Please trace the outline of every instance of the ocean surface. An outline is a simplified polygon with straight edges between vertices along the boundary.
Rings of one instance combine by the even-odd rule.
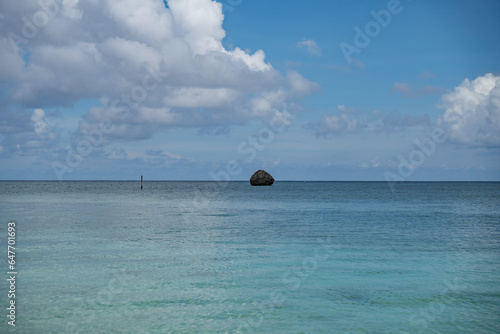
[[[146,182],[142,191],[138,182],[2,182],[0,186],[0,246],[2,250],[0,294],[1,313],[0,333],[228,333],[500,333],[500,183],[397,183],[393,190],[385,182],[276,182],[272,187],[252,187],[246,182]],[[8,325],[7,225],[15,221],[16,327]]]

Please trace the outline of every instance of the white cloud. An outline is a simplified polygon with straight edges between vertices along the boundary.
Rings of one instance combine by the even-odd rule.
[[[33,121],[34,125],[34,130],[37,135],[43,138],[46,134],[48,130],[48,126],[46,122],[45,121],[45,112],[41,109],[35,109],[32,114],[31,119]]]
[[[176,119],[176,115],[171,112],[171,109],[167,108],[144,108],[139,108],[138,112],[134,118],[135,122],[139,124],[146,124],[151,123],[149,124],[168,125],[175,124]]]
[[[279,109],[278,106],[282,106],[285,102],[287,94],[283,89],[279,89],[277,90],[268,92],[264,92],[255,97],[251,99],[250,104],[250,108],[249,112],[256,117],[264,117],[268,114],[269,110],[273,110],[273,113],[277,109]]]
[[[310,56],[321,56],[321,50],[314,40],[304,40],[298,43],[297,42],[297,46],[301,48],[305,48]]]
[[[265,60],[265,54],[263,50],[259,50],[252,55],[248,54],[239,48],[236,48],[234,51],[229,53],[236,59],[243,61],[252,71],[265,71],[273,69],[271,65],[265,63],[264,58]]]
[[[225,105],[229,105],[238,97],[238,91],[228,88],[198,88],[182,87],[180,88],[173,88],[164,100],[165,104],[172,107],[195,108],[201,108],[205,107],[209,108],[216,107],[221,107]]]
[[[145,66],[143,64],[149,64],[154,67],[159,66],[161,59],[160,53],[155,49],[143,43],[136,41],[132,41],[117,37],[118,38],[109,38],[100,45],[101,52],[108,56],[110,56],[121,61],[123,65]]]
[[[333,135],[337,135],[351,133],[355,133],[361,130],[368,128],[369,122],[366,116],[360,113],[360,111],[354,108],[350,108],[343,105],[337,105],[336,110],[328,114],[323,114],[319,120],[305,124],[304,127],[315,131],[317,136],[325,137],[329,137]]]
[[[457,87],[451,92],[444,95],[442,108],[446,109],[437,123],[444,128],[450,141],[471,146],[500,147],[500,76],[490,73],[472,80],[466,79]]]
[[[357,119],[352,118],[349,114],[345,113],[337,113],[339,114],[323,115],[318,122],[317,127],[317,134],[321,136],[326,136],[332,134],[339,134],[343,133],[356,132],[360,128],[360,124]]]
[[[308,95],[320,89],[319,85],[310,81],[306,79],[301,75],[297,72],[293,71],[287,72],[287,78],[291,88],[291,93],[295,95],[300,97]]]
[[[70,106],[79,101],[89,99],[120,102],[119,106],[102,105],[90,108],[81,121],[79,130],[95,128],[105,118],[114,124],[110,137],[142,138],[162,129],[172,127],[225,127],[255,119],[269,119],[277,111],[295,104],[297,99],[316,92],[319,86],[294,72],[283,75],[266,62],[264,51],[247,52],[237,47],[227,51],[222,44],[224,37],[222,4],[211,0],[169,0],[167,9],[162,0],[125,1],[103,0],[82,1],[66,0],[55,4],[55,14],[45,26],[38,28],[35,35],[24,39],[22,17],[29,18],[42,9],[38,3],[4,1],[0,3],[0,10],[5,16],[0,35],[0,86],[6,93],[1,102],[4,106],[18,104],[30,110],[48,109],[60,106]],[[127,117],[116,113],[117,109],[125,107],[129,109]],[[13,32],[21,38],[13,38],[8,32]],[[152,80],[155,75],[159,82]]]
[[[175,29],[181,33],[190,46],[196,56],[198,54],[202,55],[212,51],[223,52],[225,51],[222,45],[221,41],[225,36],[225,32],[222,28],[222,24],[224,17],[222,13],[222,4],[215,1],[197,0],[170,0],[168,2],[173,18],[174,16]]]
[[[80,19],[82,15],[82,11],[78,8],[78,4],[79,0],[63,0],[63,15],[69,18],[74,19]]]
[[[24,154],[26,156],[31,155],[39,158],[43,155],[47,155],[48,151],[53,148],[59,138],[59,132],[51,126],[51,118],[56,117],[57,113],[47,113],[42,109],[26,110],[10,109],[0,105],[0,139],[3,149],[1,153],[8,156],[16,154],[16,152]]]
[[[114,0],[97,0],[91,10],[101,12],[106,15],[103,17],[105,24],[111,28],[116,24],[124,30],[113,29],[109,35],[118,34],[125,36],[132,40],[143,41],[152,44],[169,40],[175,36],[174,19],[182,21],[181,14],[174,18],[171,11],[165,10],[163,3],[161,1],[149,0],[143,0],[139,2],[134,0],[112,1]]]

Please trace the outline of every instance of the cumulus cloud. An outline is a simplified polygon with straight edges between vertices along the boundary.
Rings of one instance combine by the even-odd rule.
[[[310,56],[321,56],[321,50],[319,46],[317,45],[315,41],[311,40],[304,40],[298,43],[297,42],[297,46],[301,48],[305,48]]]
[[[259,50],[252,55],[245,52],[239,48],[235,48],[235,50],[229,53],[235,58],[242,61],[253,71],[267,71],[272,69],[272,65],[265,63],[265,54],[263,50]]]
[[[167,7],[162,0],[125,1],[101,0],[84,1],[67,0],[50,2],[49,6],[30,1],[1,1],[0,12],[5,15],[0,30],[0,86],[5,92],[1,101],[3,105],[17,105],[28,110],[39,110],[61,106],[70,106],[79,101],[90,99],[100,100],[101,104],[90,108],[79,123],[78,133],[95,128],[104,121],[113,123],[108,138],[147,138],[157,131],[172,127],[226,127],[256,119],[269,119],[277,112],[287,107],[292,111],[297,99],[316,92],[319,86],[294,71],[285,75],[277,71],[267,61],[263,50],[248,52],[239,48],[225,49],[222,43],[224,37],[222,4],[211,0],[169,0]],[[36,111],[33,119],[25,120],[36,123],[38,133],[43,134],[45,130],[42,112]]]
[[[451,142],[462,144],[469,146],[500,147],[500,76],[490,73],[472,80],[466,79],[451,92],[445,94],[443,98],[442,107],[445,111],[437,123],[445,129]]]

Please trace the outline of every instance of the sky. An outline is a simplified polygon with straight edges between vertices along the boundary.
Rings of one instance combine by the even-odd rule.
[[[146,180],[248,180],[257,169],[266,169],[277,180],[468,181],[500,181],[500,0],[384,0],[278,1],[248,0],[123,0],[55,0],[33,1],[0,1],[0,180],[138,180],[142,174]]]

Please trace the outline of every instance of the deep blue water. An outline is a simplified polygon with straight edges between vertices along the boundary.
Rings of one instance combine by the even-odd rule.
[[[500,327],[500,183],[398,183],[393,193],[384,182],[276,182],[272,187],[252,187],[246,182],[146,182],[143,191],[137,182],[5,182],[0,182],[1,252],[4,256],[0,270],[7,278],[7,222],[16,221],[16,333],[499,333]],[[7,324],[8,286],[5,278],[0,285],[0,300],[3,311],[0,333],[7,332],[13,328]]]

